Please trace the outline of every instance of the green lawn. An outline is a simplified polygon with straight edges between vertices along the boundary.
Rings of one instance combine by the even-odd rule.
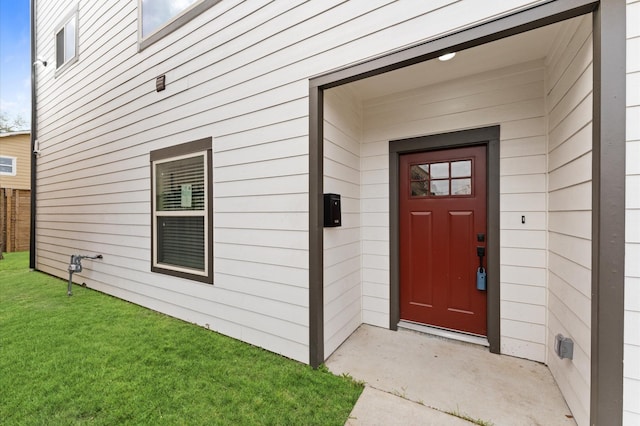
[[[0,263],[0,422],[4,425],[100,424],[104,425],[175,424],[183,425],[214,424],[343,425],[362,390],[361,386],[347,378],[334,376],[322,368],[317,370],[258,348],[94,291],[75,286],[72,298],[66,295],[66,281],[28,270],[28,253],[8,253]]]

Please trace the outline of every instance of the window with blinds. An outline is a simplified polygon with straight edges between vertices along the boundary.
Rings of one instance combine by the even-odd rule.
[[[209,172],[208,166],[210,151],[204,151],[166,158],[159,158],[166,154],[175,153],[175,150],[152,152],[153,206],[153,261],[152,270],[190,278],[194,276],[207,278],[198,280],[210,282],[211,272],[211,251],[210,196],[208,181]]]

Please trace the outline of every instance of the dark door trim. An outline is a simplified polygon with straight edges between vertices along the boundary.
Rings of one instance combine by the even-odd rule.
[[[593,425],[621,425],[623,418],[624,301],[625,222],[626,90],[626,2],[622,0],[602,0],[593,15],[593,64],[592,203],[592,263],[591,278],[592,282],[591,319],[591,393],[590,420]]]
[[[396,330],[400,319],[400,283],[399,252],[400,248],[399,237],[399,167],[400,155],[416,152],[477,145],[487,145],[487,276],[488,280],[487,301],[487,336],[490,346],[490,352],[500,353],[500,246],[499,215],[500,209],[499,148],[500,126],[488,127],[389,141],[389,181],[390,243],[390,329]]]
[[[323,90],[376,75],[435,58],[449,50],[463,50],[557,22],[593,12],[593,47],[594,65],[593,88],[593,124],[592,297],[591,395],[590,420],[592,424],[622,425],[624,314],[625,164],[626,84],[626,2],[622,0],[550,0],[496,19],[431,40],[311,78],[309,96],[309,326],[309,362],[314,368],[324,361],[323,268],[322,194],[323,190],[323,107],[322,96]]]
[[[311,86],[309,96],[309,213],[309,363],[314,369],[325,361],[324,354],[324,298],[323,294],[324,274],[323,254],[324,248],[323,217],[324,213],[323,198],[323,177],[324,173],[323,162],[324,121],[323,96],[324,91],[316,86]]]

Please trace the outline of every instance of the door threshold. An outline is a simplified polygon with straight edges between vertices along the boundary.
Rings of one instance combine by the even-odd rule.
[[[426,325],[403,320],[398,322],[398,327],[422,333],[462,342],[469,343],[482,346],[489,347],[489,343],[487,338],[483,336],[475,335],[457,331]]]

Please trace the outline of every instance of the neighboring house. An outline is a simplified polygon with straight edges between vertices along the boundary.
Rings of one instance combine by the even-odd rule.
[[[438,333],[441,328],[459,331],[451,336],[489,346],[491,351],[547,363],[579,424],[640,424],[640,32],[640,2],[616,0],[394,1],[287,1],[191,0],[185,10],[172,10],[166,1],[34,0],[34,138],[39,141],[36,176],[35,268],[65,279],[70,254],[103,254],[104,260],[88,261],[74,278],[92,288],[211,329],[317,367],[362,323],[394,329],[400,325]],[[341,195],[341,226],[323,228],[323,192]],[[559,333],[573,340],[573,359],[559,359],[553,347]],[[476,289],[476,274],[481,260],[486,271],[486,291]],[[452,61],[438,61],[439,55],[457,51]]]
[[[29,131],[17,131],[0,133],[0,251],[7,252],[24,251],[29,250],[30,234],[30,202],[31,170],[31,144]]]

